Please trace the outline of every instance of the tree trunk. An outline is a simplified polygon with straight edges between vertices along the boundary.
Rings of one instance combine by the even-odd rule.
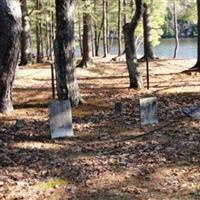
[[[124,14],[123,19],[125,25],[127,23],[127,19],[126,6],[127,3],[126,0],[123,0],[123,10]]]
[[[192,70],[198,70],[199,72],[200,68],[200,0],[197,0],[197,6],[198,20],[198,39],[197,54],[197,61],[194,67],[192,67]]]
[[[51,24],[49,21],[48,25],[49,33],[49,59],[52,60],[53,59],[52,52],[53,45],[52,36]]]
[[[44,17],[45,16],[41,13],[44,11],[42,11],[44,6],[43,3],[45,3],[41,0],[39,2],[39,7],[40,11],[41,15],[40,13],[41,17],[40,15],[39,26],[39,30],[40,34],[39,32],[40,38],[40,44],[42,61],[43,63],[44,57],[44,44],[43,29],[43,25],[44,21],[43,23]]]
[[[139,22],[142,15],[142,0],[135,0],[136,8],[135,14],[131,22],[124,25],[123,30],[124,31],[125,47],[126,60],[129,74],[130,84],[130,88],[140,89],[143,85],[141,76],[138,70],[138,62],[136,53],[135,40],[135,31],[137,27]]]
[[[40,0],[37,0],[36,3],[36,8],[37,12],[36,19],[36,37],[37,53],[37,58],[36,56],[37,63],[41,63],[42,61],[41,46],[41,38],[42,40],[40,32],[40,26],[41,20],[39,15],[40,13],[41,3],[40,5]]]
[[[53,61],[54,57],[54,53],[53,48],[54,44],[53,46],[55,38],[55,25],[54,27],[55,21],[55,14],[52,10],[51,15],[51,32],[50,30],[51,34],[52,47],[51,50],[51,57]]]
[[[103,27],[103,20],[102,18],[100,29],[99,27],[99,31],[96,23],[95,21],[95,56],[99,56],[99,50],[101,35]]]
[[[81,27],[82,29],[81,16],[79,11],[78,13],[78,28],[79,42],[80,52],[82,56],[83,52],[82,41],[82,34]]]
[[[42,61],[43,63],[44,55],[44,41],[43,34],[43,30],[42,23],[43,25],[42,20],[42,18],[39,24],[39,32],[40,40],[40,44],[41,48],[40,46],[41,50],[41,55]]]
[[[197,0],[198,15],[198,55],[196,67],[199,69],[200,69],[200,0]]]
[[[107,45],[107,49],[108,55],[110,52],[110,42],[109,31],[110,33],[109,26],[109,5],[108,0],[106,2],[106,33]]]
[[[122,36],[121,32],[122,28],[121,15],[121,9],[122,11],[121,7],[122,3],[121,5],[121,0],[118,0],[118,56],[122,55],[121,54],[121,48],[122,44],[121,40]]]
[[[106,10],[107,0],[103,0],[103,45],[104,53],[104,57],[107,57],[108,52],[107,49],[107,14]]]
[[[98,31],[97,20],[95,20],[94,25],[94,42],[95,52],[95,56],[98,56],[98,48],[99,50],[98,41]],[[96,14],[97,10],[97,0],[94,0],[94,11]]]
[[[95,46],[94,33],[94,27],[92,23],[91,28],[91,42],[90,40],[92,47],[92,57],[95,57]]]
[[[152,40],[151,30],[152,30],[150,18],[150,10],[147,4],[145,2],[143,5],[144,9],[143,16],[143,21],[144,37],[144,55],[142,59],[148,58],[153,59],[155,58],[153,51]]]
[[[50,47],[48,46],[50,46],[49,43],[49,33],[50,31],[49,30],[48,21],[46,21],[45,26],[45,47],[47,60],[49,60],[50,59],[49,54]]]
[[[83,66],[87,67],[88,65],[88,61],[89,63],[92,57],[92,41],[91,36],[92,30],[91,17],[89,13],[84,13],[83,16],[83,34],[82,43],[83,41],[82,49],[83,47],[82,55],[82,59],[80,63],[79,63],[77,67],[85,67]]]
[[[78,105],[80,101],[80,97],[78,85],[76,77],[74,59],[74,55],[75,51],[74,46],[75,41],[74,26],[75,0],[56,0],[56,36],[54,48],[55,54],[55,66],[56,72],[57,88],[57,92],[59,100],[64,100],[69,99],[72,105]]]
[[[16,0],[1,0],[0,5],[0,22],[1,26],[0,31],[0,83],[0,112],[3,113],[8,113],[12,111],[13,110],[12,95],[12,89],[14,78],[20,50],[20,46],[21,24],[21,10],[19,2]]]
[[[177,17],[176,0],[174,0],[174,4],[173,2],[174,6],[173,4],[174,10],[174,26],[175,40],[175,46],[173,59],[174,58],[178,57],[177,56],[178,51],[179,47],[179,37],[178,28]]]
[[[22,25],[21,42],[21,58],[20,65],[27,65],[31,60],[31,46],[30,29],[30,21],[28,13],[27,4],[27,0],[22,0],[19,2],[21,2],[22,20]]]

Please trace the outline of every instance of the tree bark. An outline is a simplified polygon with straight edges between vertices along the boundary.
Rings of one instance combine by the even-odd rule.
[[[174,0],[173,6],[174,10],[174,26],[175,40],[175,45],[174,54],[173,58],[176,58],[178,53],[179,45],[179,36],[178,29],[177,16],[176,1],[177,0]]]
[[[197,47],[197,61],[194,67],[191,68],[191,70],[198,70],[199,72],[200,68],[200,0],[197,0],[197,7],[198,21],[198,40],[197,44],[198,42]]]
[[[54,58],[54,51],[53,51],[55,36],[55,24],[54,26],[55,22],[55,14],[52,10],[51,13],[51,32],[50,30],[51,34],[51,43],[52,41],[51,55],[52,61]]]
[[[151,31],[152,30],[150,18],[150,10],[147,4],[145,2],[143,5],[144,9],[143,16],[143,22],[144,38],[144,56],[140,59],[150,58],[148,59],[153,59],[155,58],[153,50],[152,42],[152,38]]]
[[[82,56],[83,52],[82,41],[82,34],[81,27],[82,29],[82,25],[81,21],[82,23],[81,18],[80,12],[78,12],[78,28],[79,42],[80,52]]]
[[[27,6],[27,0],[22,0],[19,2],[21,2],[22,20],[22,25],[21,42],[21,58],[20,65],[26,65],[30,63],[31,61],[31,45],[30,28],[30,21]]]
[[[50,47],[49,42],[49,34],[50,30],[49,29],[48,22],[46,19],[45,26],[45,47],[47,60],[49,60],[50,59],[49,54]]]
[[[122,28],[121,15],[122,7],[121,9],[122,5],[121,0],[118,0],[118,56],[121,56],[121,51],[122,41],[121,40],[122,36],[121,32]]]
[[[110,42],[109,31],[110,33],[109,26],[109,5],[108,0],[106,2],[106,33],[107,45],[107,49],[108,55],[110,52]]]
[[[74,55],[75,51],[74,46],[75,39],[74,28],[74,23],[75,15],[74,17],[75,9],[75,0],[56,0],[56,36],[54,48],[55,54],[55,67],[56,71],[57,89],[58,100],[64,100],[69,99],[72,105],[78,105],[81,99],[80,97],[78,85],[76,77],[74,59]]]
[[[42,38],[40,32],[41,22],[40,15],[39,17],[41,7],[40,0],[37,0],[36,3],[36,8],[37,12],[36,19],[36,37],[37,53],[37,58],[36,56],[37,63],[41,63],[42,61],[42,57],[41,46],[41,42]]]
[[[41,55],[42,61],[43,63],[44,55],[44,44],[43,29],[43,17],[45,17],[41,14],[39,22],[39,31],[40,41]],[[42,12],[43,6],[43,2],[40,0],[39,2],[39,6],[40,12]]]
[[[125,25],[127,23],[127,19],[126,6],[127,3],[126,0],[123,0],[123,10],[124,14],[123,19]]]
[[[138,69],[138,62],[136,53],[135,40],[135,31],[137,27],[139,22],[142,15],[142,9],[143,1],[141,0],[135,0],[136,9],[135,14],[131,22],[124,25],[123,29],[125,42],[125,48],[126,60],[129,74],[130,84],[130,88],[140,89],[143,85],[142,80],[140,73]]]
[[[107,14],[106,9],[107,5],[106,7],[107,3],[107,0],[103,0],[103,45],[104,53],[104,57],[107,57],[108,52],[107,49]]]
[[[16,68],[19,56],[20,48],[21,23],[21,10],[19,2],[16,0],[1,0],[0,5],[0,23],[1,27],[0,30],[0,112],[3,113],[8,113],[12,111],[13,110],[12,95],[12,88],[15,75]]]
[[[101,35],[103,27],[103,20],[102,18],[101,24],[99,30],[98,29],[96,22],[95,23],[95,56],[99,56],[99,50]]]
[[[77,67],[85,67],[83,66],[87,67],[88,65],[88,61],[89,63],[92,57],[92,41],[91,37],[92,38],[91,34],[92,32],[92,28],[91,17],[89,13],[84,13],[83,16],[83,34],[82,43],[83,41],[82,48],[83,48],[82,53],[82,59],[78,65]]]

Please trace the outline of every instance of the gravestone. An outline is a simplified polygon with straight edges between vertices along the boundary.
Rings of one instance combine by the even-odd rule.
[[[115,114],[120,115],[122,114],[122,108],[123,110],[122,106],[122,103],[120,102],[116,102],[115,105]]]
[[[140,115],[141,125],[155,124],[158,123],[157,105],[157,98],[155,97],[151,97],[147,98],[144,98],[140,99]]]
[[[50,102],[49,107],[49,120],[50,124],[51,138],[53,139],[57,138],[70,137],[74,136],[72,126],[72,118],[71,105],[69,101],[67,100],[65,101],[54,101]]]
[[[193,106],[195,107],[185,108],[182,110],[185,115],[193,118],[196,119],[200,120],[200,106]]]

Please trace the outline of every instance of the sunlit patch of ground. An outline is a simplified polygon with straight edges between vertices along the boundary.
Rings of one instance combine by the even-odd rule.
[[[61,199],[84,200],[131,200],[135,199],[142,200],[179,200],[200,199],[200,159],[199,155],[200,147],[200,122],[183,116],[181,108],[200,104],[200,92],[199,73],[184,74],[180,73],[194,65],[195,60],[169,60],[150,62],[150,91],[145,88],[139,91],[128,89],[129,81],[125,63],[107,62],[111,59],[96,58],[96,66],[88,69],[77,69],[78,78],[81,94],[87,103],[73,109],[73,125],[75,134],[75,138],[60,140],[51,140],[49,135],[48,112],[48,102],[52,99],[51,88],[51,70],[48,64],[19,67],[16,78],[13,94],[15,111],[8,116],[0,116],[0,199],[9,200],[15,199],[38,200],[57,200]],[[139,98],[155,95],[158,99],[159,111],[159,125],[141,127],[139,113]],[[123,112],[121,116],[114,115],[114,104],[119,101],[123,103]],[[145,63],[141,63],[140,68],[144,82],[146,87],[146,74]],[[158,131],[151,132],[154,128]]]

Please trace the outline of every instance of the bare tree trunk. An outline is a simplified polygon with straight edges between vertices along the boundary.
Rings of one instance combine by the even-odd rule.
[[[101,35],[103,27],[103,18],[101,24],[99,31],[96,23],[95,26],[95,56],[99,56],[99,50]]]
[[[40,9],[41,7],[40,0],[37,0],[36,3],[36,8],[37,12],[36,19],[36,37],[37,53],[37,63],[41,63],[42,62],[41,47],[41,41],[40,26],[41,20],[39,16]]]
[[[123,20],[125,25],[127,23],[127,19],[126,8],[126,4],[127,4],[126,0],[123,0],[123,9],[124,13]]]
[[[200,69],[200,0],[197,0],[197,4],[198,14],[198,54],[197,59],[196,68]]]
[[[39,1],[40,5],[40,11],[41,13],[39,25],[40,34],[41,40],[40,38],[41,52],[42,62],[44,59],[44,38],[43,29],[44,19],[44,15],[42,14],[42,10],[44,6],[44,1],[41,0]]]
[[[44,55],[44,42],[43,33],[43,29],[42,24],[43,26],[42,20],[42,18],[39,24],[39,33],[40,37],[39,35],[40,39],[40,44],[41,48],[40,46],[41,51],[41,55],[42,61],[43,63]]]
[[[49,42],[49,32],[50,32],[47,20],[45,23],[45,47],[47,60],[49,60],[50,59],[49,54],[50,47]]]
[[[147,4],[145,2],[143,5],[144,9],[143,16],[143,21],[144,37],[144,56],[140,59],[151,58],[149,59],[154,59],[155,57],[153,52],[152,39],[151,30],[152,30],[151,26],[150,15],[150,10]]]
[[[83,16],[83,36],[82,43],[83,41],[82,49],[83,47],[82,55],[82,59],[78,65],[76,66],[79,67],[85,67],[83,66],[87,67],[88,65],[88,61],[89,63],[92,57],[92,43],[91,34],[92,30],[91,17],[89,13],[84,13]]]
[[[135,14],[131,22],[124,25],[123,30],[124,31],[125,47],[126,60],[129,74],[130,84],[130,88],[140,89],[143,85],[141,76],[138,70],[138,62],[136,53],[135,40],[135,31],[137,27],[139,22],[142,15],[142,7],[143,3],[142,0],[135,0],[136,8]]]
[[[197,4],[197,8],[198,22],[197,21],[198,25],[197,23],[198,28],[197,26],[198,31],[198,35],[197,48],[197,60],[196,64],[189,70],[195,71],[194,70],[200,71],[200,0],[196,0]]]
[[[0,22],[1,26],[0,31],[0,72],[0,112],[3,113],[8,113],[12,111],[13,110],[12,95],[12,88],[15,75],[16,68],[19,56],[20,48],[21,23],[21,10],[19,2],[16,0],[1,0],[0,3]]]
[[[94,36],[94,32],[93,27],[94,29],[93,23],[91,26],[91,38],[92,52],[92,57],[95,57],[95,49]]]
[[[75,51],[74,46],[75,39],[74,28],[74,23],[75,15],[74,17],[75,9],[75,0],[56,0],[56,37],[54,49],[55,55],[55,67],[56,71],[57,89],[58,99],[63,100],[69,99],[72,105],[78,105],[80,101],[80,95],[77,80],[75,71],[74,56]]]
[[[52,10],[51,15],[51,39],[52,43],[51,56],[53,61],[54,55],[53,49],[53,45],[55,38],[55,25],[54,27],[55,21],[55,14]]]
[[[99,50],[98,43],[98,31],[97,20],[95,20],[94,24],[95,22],[94,27],[94,42],[95,52],[95,56],[98,56],[98,48]],[[94,11],[96,14],[97,10],[97,0],[94,0]]]
[[[121,4],[122,6],[121,1],[122,0],[118,0],[118,56],[122,55],[121,54],[121,50],[122,42],[121,43],[122,34],[121,33],[122,29],[121,14],[121,9],[122,11]]]
[[[49,35],[49,59],[52,60],[53,59],[52,54],[53,43],[52,38],[51,24],[49,21],[48,25]]]
[[[175,40],[175,46],[173,59],[174,58],[178,57],[177,56],[178,51],[179,47],[179,36],[178,29],[177,16],[176,1],[177,0],[174,0],[173,6],[174,8],[174,26]]]
[[[109,5],[108,0],[106,2],[106,33],[107,45],[107,49],[108,55],[110,52],[110,43],[109,30],[110,32],[109,27]]]
[[[81,24],[82,26],[81,20],[81,16],[79,11],[78,14],[78,28],[79,42],[80,52],[82,56],[83,54],[82,40],[82,34],[81,27],[82,29]]]
[[[21,42],[21,58],[20,65],[26,65],[31,62],[31,46],[30,29],[30,24],[27,6],[27,0],[21,0],[20,3],[21,3],[22,19],[22,25]]]
[[[106,18],[107,20],[107,15],[106,8],[107,0],[103,0],[103,45],[104,53],[104,57],[107,57],[108,52],[107,49],[107,22]]]

